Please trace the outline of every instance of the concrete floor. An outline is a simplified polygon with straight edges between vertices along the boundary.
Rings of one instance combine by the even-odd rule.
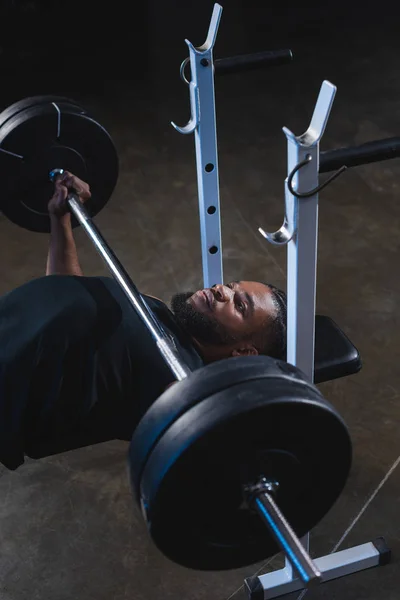
[[[344,493],[326,518],[311,532],[312,554],[318,556],[329,553],[355,518],[369,503],[340,548],[346,548],[384,535],[394,553],[392,564],[327,584],[307,595],[311,599],[398,600],[400,581],[398,557],[400,549],[400,481],[398,424],[400,420],[399,319],[400,284],[399,271],[400,245],[399,160],[351,169],[321,194],[317,311],[335,319],[359,349],[365,366],[359,375],[325,384],[321,388],[349,425],[354,445],[354,465]],[[280,226],[283,213],[283,181],[286,171],[286,147],[281,128],[284,124],[298,134],[306,130],[322,80],[329,78],[339,89],[322,147],[326,149],[397,135],[400,127],[400,79],[398,74],[399,38],[389,24],[379,29],[366,25],[357,29],[314,30],[313,37],[292,33],[295,61],[288,67],[226,78],[217,81],[217,106],[225,278],[267,280],[279,286],[285,285],[285,250],[268,247],[256,232],[259,226],[272,230]],[[108,600],[170,598],[219,600],[241,597],[243,578],[279,565],[281,558],[227,573],[190,572],[168,561],[152,546],[139,513],[134,509],[126,469],[126,443],[114,441],[37,461],[30,460],[14,474],[0,468],[0,600]],[[40,92],[64,93],[84,102],[112,134],[120,155],[121,174],[112,200],[96,221],[141,290],[167,300],[174,292],[202,286],[193,138],[178,135],[168,123],[172,119],[183,124],[189,115],[188,96],[178,77],[179,59],[186,56],[183,43],[179,44],[170,79],[150,78],[140,83],[105,76],[88,79],[40,77],[9,81],[2,94],[3,103]],[[44,273],[48,237],[21,230],[0,217],[0,294]],[[85,275],[107,274],[82,231],[75,232]],[[261,41],[262,27],[251,49],[274,46]],[[233,53],[233,39],[226,42],[224,55]],[[390,471],[390,475],[374,498],[370,499]],[[241,36],[241,52],[248,38]],[[292,41],[288,33],[282,44]]]

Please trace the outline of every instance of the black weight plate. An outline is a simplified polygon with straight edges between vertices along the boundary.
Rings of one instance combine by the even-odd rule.
[[[89,213],[92,217],[101,210],[111,196],[117,181],[118,173],[118,159],[115,147],[107,131],[77,105],[58,102],[57,108],[50,103],[40,104],[21,111],[6,121],[0,128],[0,159],[0,168],[4,179],[2,209],[5,216],[15,223],[32,231],[49,232],[51,227],[46,207],[55,187],[49,180],[49,171],[55,168],[62,168],[71,172],[90,184],[93,198],[86,204]]]
[[[23,110],[34,106],[38,106],[42,104],[61,103],[73,105],[82,109],[77,102],[66,97],[46,95],[44,96],[34,96],[22,99],[5,108],[0,114],[0,127],[8,120],[16,115]]]
[[[264,378],[287,377],[290,381],[294,380],[307,386],[311,384],[303,373],[288,363],[276,360],[266,356],[251,356],[247,357],[236,357],[212,363],[203,368],[196,370],[183,380],[175,384],[163,393],[144,415],[134,433],[130,447],[130,457],[132,484],[134,489],[138,491],[141,474],[147,459],[153,447],[162,434],[170,425],[190,408],[202,400],[216,393],[242,382],[250,382],[256,379]],[[268,386],[268,380],[264,384]]]
[[[313,528],[331,508],[345,485],[351,465],[351,441],[345,424],[331,405],[323,399],[317,389],[283,378],[276,377],[237,384],[206,399],[192,407],[168,428],[155,446],[145,466],[140,483],[140,499],[151,537],[159,549],[172,560],[189,568],[211,570],[231,569],[255,563],[272,555],[280,550],[259,517],[248,509],[242,500],[242,487],[262,475],[277,480],[280,484],[277,502],[298,536],[302,536]]]

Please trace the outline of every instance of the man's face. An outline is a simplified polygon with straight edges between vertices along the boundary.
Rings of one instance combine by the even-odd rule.
[[[261,283],[245,281],[238,282],[234,281],[226,285],[217,285],[211,288],[175,295],[172,300],[171,308],[181,326],[192,336],[203,344],[212,345],[233,345],[242,340],[249,339],[258,332],[269,318],[275,316],[276,310],[270,288]]]

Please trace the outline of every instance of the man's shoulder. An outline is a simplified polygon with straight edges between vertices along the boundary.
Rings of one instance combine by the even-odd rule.
[[[157,297],[141,294],[147,305],[161,325],[164,330],[172,339],[179,353],[190,368],[194,370],[203,366],[203,362],[193,344],[192,339],[181,327],[178,323],[173,313],[166,303]],[[114,279],[107,277],[99,277],[94,279],[103,281],[108,289],[113,292],[114,297],[119,301],[126,319],[128,314],[124,308],[128,306],[127,298],[118,284]]]

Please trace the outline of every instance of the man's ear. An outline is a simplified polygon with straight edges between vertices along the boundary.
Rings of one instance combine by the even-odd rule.
[[[233,350],[231,355],[232,357],[239,356],[245,356],[258,355],[259,353],[257,349],[252,345],[249,346],[237,348]]]

